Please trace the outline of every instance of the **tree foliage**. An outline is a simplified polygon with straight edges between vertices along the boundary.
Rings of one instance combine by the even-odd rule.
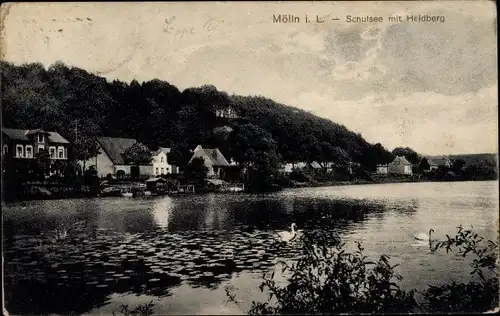
[[[404,156],[409,162],[413,164],[417,164],[420,162],[421,158],[419,154],[415,151],[412,149],[408,147],[396,147],[392,152],[393,155],[398,156]]]
[[[184,175],[186,179],[188,182],[192,182],[198,185],[198,187],[204,187],[204,182],[207,177],[208,171],[209,171],[207,167],[205,165],[203,158],[199,157],[196,157],[187,165],[185,174]]]
[[[384,313],[450,313],[465,312],[476,313],[485,312],[499,306],[499,290],[497,265],[498,251],[498,240],[487,242],[471,230],[465,230],[460,227],[456,235],[429,247],[432,255],[445,248],[447,252],[456,249],[458,255],[465,257],[469,255],[474,255],[471,265],[472,273],[477,278],[469,283],[453,281],[447,284],[436,286],[431,285],[423,292],[415,290],[404,291],[398,284],[403,278],[395,273],[395,265],[391,265],[389,256],[381,255],[378,260],[372,260],[364,255],[362,245],[357,242],[357,250],[349,253],[337,234],[322,230],[305,231],[302,238],[303,248],[302,254],[292,263],[281,262],[283,267],[282,272],[288,281],[284,284],[274,279],[274,272],[270,275],[265,275],[259,289],[268,293],[268,302],[253,302],[248,314],[303,314]],[[238,304],[234,292],[226,287],[228,300]]]
[[[191,150],[200,144],[207,148],[219,148],[226,157],[247,160],[242,150],[232,150],[232,141],[248,142],[251,147],[260,150],[259,146],[272,146],[274,151],[268,160],[290,163],[315,161],[334,164],[338,167],[353,162],[362,164],[356,171],[362,174],[374,171],[377,165],[391,162],[395,155],[404,155],[411,163],[419,163],[420,157],[412,148],[400,147],[390,152],[379,143],[370,145],[360,134],[352,132],[344,126],[302,110],[282,104],[261,96],[247,96],[229,95],[211,85],[189,88],[182,91],[169,83],[158,79],[142,82],[135,80],[128,83],[117,80],[110,82],[87,71],[57,62],[46,69],[41,64],[35,63],[16,66],[2,61],[0,65],[2,80],[2,117],[6,127],[26,129],[39,128],[56,131],[70,141],[69,158],[73,160],[84,160],[95,155],[97,151],[95,137],[101,136],[135,138],[153,150],[159,146],[174,148],[168,159],[184,168],[191,157]],[[496,179],[498,172],[495,160],[480,154],[470,158],[459,156],[450,158],[464,159],[465,163],[461,169],[463,177],[469,179]],[[251,133],[263,136],[261,145],[244,134]],[[228,116],[224,113],[230,109],[236,116]]]
[[[231,151],[231,156],[238,162],[247,165],[251,164],[252,162],[256,162],[263,153],[276,153],[277,146],[276,142],[268,132],[258,126],[251,124],[242,124],[244,125],[237,126],[231,134],[229,140]]]
[[[152,156],[151,152],[147,146],[141,143],[137,142],[122,153],[122,156],[125,162],[139,165],[142,164],[148,164],[152,161]]]
[[[41,127],[48,130],[56,130],[71,142],[71,158],[82,160],[95,155],[97,148],[91,145],[98,135],[135,138],[151,148],[164,147],[183,147],[178,152],[184,152],[200,144],[206,147],[218,147],[228,159],[232,155],[228,140],[232,132],[226,133],[217,127],[227,126],[226,131],[251,124],[267,132],[276,145],[275,152],[281,160],[289,162],[308,161],[335,161],[336,155],[331,147],[340,149],[347,155],[349,160],[357,160],[371,146],[358,134],[352,132],[343,126],[295,108],[280,104],[260,96],[242,97],[219,91],[212,85],[191,88],[181,91],[167,82],[155,79],[141,83],[135,80],[129,83],[116,80],[109,82],[84,70],[67,66],[60,62],[53,63],[47,71],[41,64],[27,64],[18,66],[1,61],[2,80],[3,120],[13,128],[26,128]],[[235,118],[224,115],[224,110],[231,110],[237,114]],[[181,159],[172,158],[179,164]]]

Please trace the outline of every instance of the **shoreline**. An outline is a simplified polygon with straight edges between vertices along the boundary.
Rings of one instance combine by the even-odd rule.
[[[283,186],[283,189],[288,188],[307,188],[322,187],[335,186],[356,185],[379,184],[386,184],[409,183],[414,183],[437,182],[466,182],[489,181],[498,181],[498,179],[477,179],[457,180],[423,179],[397,179],[393,178],[385,181],[362,180],[340,181],[314,182],[297,182],[293,185],[289,186]]]
[[[307,188],[326,187],[346,186],[355,185],[393,184],[402,183],[412,183],[435,182],[469,182],[492,181],[498,181],[498,179],[452,180],[446,180],[414,179],[397,179],[393,178],[385,181],[356,180],[346,181],[336,181],[314,182],[295,182],[290,185],[285,185],[281,186],[278,192],[287,189]],[[108,196],[98,196],[77,194],[73,196],[47,196],[43,197],[35,196],[27,196],[24,198],[3,200],[4,203],[49,200],[76,199],[95,198],[108,198]],[[210,193],[221,194],[259,194],[277,192],[275,191],[251,192],[244,191],[242,192],[201,192],[191,193],[188,195],[201,195]],[[187,195],[185,194],[163,194],[161,195],[153,195],[153,197],[162,196],[166,196]]]

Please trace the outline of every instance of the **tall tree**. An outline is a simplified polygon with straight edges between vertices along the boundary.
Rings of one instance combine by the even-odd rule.
[[[188,183],[193,183],[199,187],[203,188],[205,184],[205,180],[207,177],[208,172],[208,168],[205,166],[203,158],[195,157],[187,166],[185,171],[184,176]]]
[[[422,172],[426,171],[430,169],[430,166],[428,162],[428,159],[424,157],[425,158],[422,158],[419,164],[419,171]]]
[[[192,151],[188,148],[186,144],[180,143],[171,148],[171,150],[167,155],[167,162],[172,165],[178,166],[181,170],[185,170],[187,166],[189,161],[193,155]]]
[[[231,149],[231,156],[238,162],[246,166],[250,165],[252,162],[256,162],[263,153],[270,153],[275,154],[277,145],[271,134],[256,125],[250,124],[246,124],[239,126],[237,126],[229,136],[229,141]]]
[[[396,147],[392,152],[394,155],[399,156],[404,156],[409,162],[413,164],[417,164],[420,162],[421,158],[419,154],[412,149],[408,147]]]

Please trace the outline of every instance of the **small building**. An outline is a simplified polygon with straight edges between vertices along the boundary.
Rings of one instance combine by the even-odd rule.
[[[313,161],[312,163],[307,164],[306,168],[311,172],[317,174],[323,171],[323,166],[319,163],[317,161]]]
[[[32,159],[36,157],[36,155],[42,151],[48,151],[51,160],[68,160],[68,155],[69,142],[57,132],[50,131],[46,131],[42,129],[36,129],[28,130],[18,129],[2,128],[2,153],[5,157],[9,157],[17,159]]]
[[[206,179],[206,188],[210,191],[222,192],[227,190],[229,183],[223,180],[217,179]]]
[[[97,175],[100,177],[114,176],[120,178],[130,176],[137,177],[141,175],[153,175],[153,170],[152,163],[148,164],[139,165],[125,162],[125,161],[122,155],[127,149],[138,143],[137,140],[130,138],[102,137],[97,137],[98,148],[98,152],[97,156],[91,158],[84,162],[80,162],[87,168],[93,167],[97,171]]]
[[[450,159],[446,158],[431,158],[433,159],[428,159],[427,161],[429,165],[429,170],[437,170],[441,168],[444,169],[449,169],[453,166],[453,162]]]
[[[389,165],[387,164],[379,164],[377,165],[376,174],[388,174],[389,172]]]
[[[280,168],[280,172],[288,174],[292,172],[294,170],[299,170],[304,168],[308,165],[307,164],[306,162],[298,162],[296,163],[286,163],[282,164]]]
[[[212,178],[220,178],[223,174],[222,175],[224,168],[232,167],[229,163],[220,151],[220,150],[216,148],[212,149],[208,149],[204,148],[199,144],[193,151],[193,155],[189,162],[190,164],[194,158],[202,158],[205,165],[208,169],[207,177]]]
[[[218,107],[220,108],[216,108],[216,112],[215,112],[217,117],[221,118],[234,119],[239,118],[239,116],[235,110],[231,107],[226,107],[222,108]]]
[[[166,180],[162,178],[154,177],[155,178],[150,178],[146,180],[146,186],[148,191],[150,191],[152,195],[166,194],[168,190],[167,186],[167,182]]]
[[[179,168],[174,165],[169,165],[167,157],[168,153],[172,150],[169,148],[161,147],[157,150],[151,152],[152,156],[152,167],[153,175],[159,176],[157,175],[175,174],[179,173]]]
[[[414,166],[403,156],[397,156],[388,166],[388,170],[389,174],[404,175],[411,175],[413,174],[412,170],[412,166]]]

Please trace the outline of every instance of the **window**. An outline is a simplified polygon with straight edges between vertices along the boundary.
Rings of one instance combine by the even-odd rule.
[[[163,164],[164,161],[164,157],[161,157],[160,159]]]
[[[21,158],[24,156],[24,149],[22,145],[16,145],[16,157]]]
[[[38,136],[38,143],[44,143],[44,135],[43,133],[39,133]]]
[[[64,148],[62,147],[58,147],[58,158],[60,159],[64,159]]]
[[[56,157],[56,147],[52,146],[50,146],[49,149],[50,157],[51,159],[55,159]]]
[[[31,145],[26,145],[25,152],[26,158],[33,158],[33,146]]]
[[[159,170],[159,168],[156,168],[156,173],[154,174],[158,174]]]
[[[6,155],[7,155],[8,151],[8,145],[4,145],[3,148],[3,154]]]
[[[45,146],[43,145],[38,145],[38,152],[45,150]]]

